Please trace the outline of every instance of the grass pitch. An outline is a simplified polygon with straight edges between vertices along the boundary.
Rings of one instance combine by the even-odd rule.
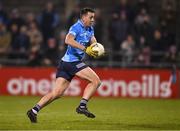
[[[75,109],[79,103],[80,98],[74,97],[64,97],[52,103],[42,110],[40,111],[37,124],[31,124],[26,115],[26,111],[34,105],[41,97],[18,97],[0,96],[0,130],[31,130],[92,130],[152,130],[171,130],[173,129],[180,130],[180,100],[161,100],[139,99],[117,99],[104,98],[106,99],[98,98],[94,98],[90,101],[88,106],[90,111],[91,111],[96,115],[96,119],[91,119],[84,116],[85,115],[80,115],[75,112]]]

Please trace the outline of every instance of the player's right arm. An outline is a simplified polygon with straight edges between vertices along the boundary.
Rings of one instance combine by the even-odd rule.
[[[76,48],[80,49],[84,51],[89,55],[96,58],[98,56],[97,52],[93,51],[92,49],[93,45],[88,46],[87,48],[84,46],[80,44],[76,41],[75,40],[75,36],[72,34],[68,33],[66,36],[65,41],[65,43],[75,48]]]
[[[75,36],[69,33],[66,35],[65,42],[65,43],[73,47],[78,48],[82,50],[85,50],[85,46],[84,46],[80,44],[76,41],[75,40]]]

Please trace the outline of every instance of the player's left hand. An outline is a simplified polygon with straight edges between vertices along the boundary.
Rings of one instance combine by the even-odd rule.
[[[97,58],[98,56],[98,52],[97,51],[93,51],[92,49],[94,45],[92,44],[86,48],[85,47],[85,51],[88,55],[94,57],[92,58]]]

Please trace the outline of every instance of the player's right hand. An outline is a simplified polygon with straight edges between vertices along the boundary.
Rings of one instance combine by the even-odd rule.
[[[92,43],[91,45],[85,48],[85,51],[88,55],[93,57],[96,58],[98,57],[98,52],[97,51],[93,51],[92,49],[94,45]]]

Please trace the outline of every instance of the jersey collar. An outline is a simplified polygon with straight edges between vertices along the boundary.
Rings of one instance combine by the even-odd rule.
[[[85,28],[86,28],[83,22],[82,23],[82,19],[81,21],[79,18],[78,23],[80,23],[81,26]]]
[[[92,26],[88,27],[90,26],[87,27],[85,26],[81,19],[79,19],[78,22],[83,28],[87,30],[92,29]]]

